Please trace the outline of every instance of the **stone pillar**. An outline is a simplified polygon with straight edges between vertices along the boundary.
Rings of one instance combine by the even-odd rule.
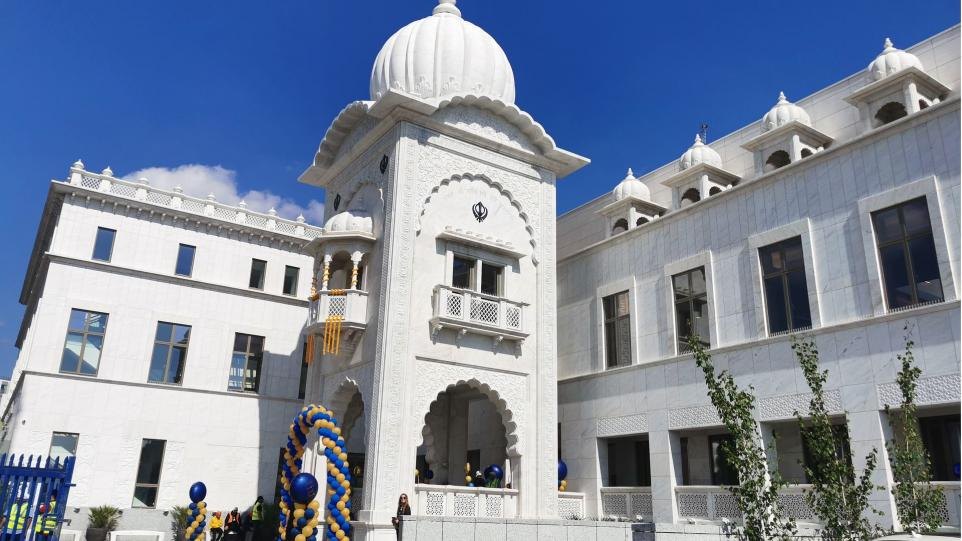
[[[656,523],[676,523],[678,519],[677,501],[675,495],[675,488],[680,482],[681,463],[680,438],[677,433],[669,432],[668,427],[668,410],[661,410],[649,413],[648,419],[649,425],[649,442],[651,469],[651,480],[652,506],[653,514],[652,521]]]
[[[877,391],[874,382],[849,386],[843,389],[842,402],[843,409],[849,412],[847,419],[853,465],[857,476],[865,469],[865,457],[874,448],[878,452],[876,466],[871,478],[872,483],[877,487],[869,497],[869,504],[884,514],[880,517],[868,511],[864,515],[871,521],[877,523],[884,528],[900,529],[894,498],[891,493],[894,483],[885,442],[892,436],[887,417],[878,407]]]
[[[910,115],[919,111],[920,110],[919,101],[919,96],[916,83],[914,81],[910,81],[904,86],[903,90],[906,112]]]
[[[789,146],[789,150],[790,158],[792,163],[801,159],[801,154],[802,146],[799,135],[796,133],[792,134]]]
[[[759,422],[759,432],[760,432],[767,459],[769,471],[779,471],[778,453],[775,444],[775,428],[773,424],[769,423]]]

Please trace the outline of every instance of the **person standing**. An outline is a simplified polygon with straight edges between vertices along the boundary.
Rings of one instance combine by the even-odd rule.
[[[399,540],[401,537],[401,517],[404,515],[410,515],[412,514],[407,495],[408,494],[402,493],[399,498],[396,516],[392,518],[392,523],[396,531],[396,535]]]
[[[261,527],[263,523],[264,513],[264,500],[263,496],[258,496],[252,507],[250,519],[251,519],[251,529],[253,533],[253,540],[258,541],[261,533]]]
[[[3,533],[0,536],[0,541],[23,541],[26,532],[30,525],[29,506],[27,499],[20,491],[23,487],[18,490],[18,496],[10,508],[8,513],[0,517],[0,524],[4,525]]]
[[[35,536],[35,541],[49,541],[56,532],[57,526],[56,506],[57,504],[57,490],[51,492],[48,503],[41,503],[38,507],[38,513],[36,517]]]
[[[220,541],[224,534],[224,522],[221,517],[221,513],[218,511],[213,513],[210,523],[211,541]]]

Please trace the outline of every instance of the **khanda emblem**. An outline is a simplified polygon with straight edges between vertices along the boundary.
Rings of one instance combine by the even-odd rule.
[[[472,207],[472,211],[474,216],[479,223],[484,221],[488,215],[488,209],[480,201]]]

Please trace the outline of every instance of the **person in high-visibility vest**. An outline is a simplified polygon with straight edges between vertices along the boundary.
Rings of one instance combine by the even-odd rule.
[[[22,541],[30,525],[29,506],[27,499],[21,495],[10,507],[9,512],[0,517],[0,522],[3,526],[2,536],[0,534],[0,541]]]
[[[46,504],[41,503],[38,509],[38,513],[36,518],[35,535],[35,541],[48,541],[55,532],[58,524],[56,514],[57,492],[53,491],[50,496],[50,501]]]

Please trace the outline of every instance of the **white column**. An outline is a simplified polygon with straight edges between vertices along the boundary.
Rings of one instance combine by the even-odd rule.
[[[847,419],[853,465],[857,476],[865,469],[865,459],[874,447],[878,452],[876,464],[871,480],[876,487],[869,497],[869,505],[882,512],[883,516],[879,517],[870,512],[865,512],[865,517],[885,528],[900,529],[894,499],[891,493],[894,483],[885,442],[891,437],[891,432],[886,414],[878,410],[877,390],[873,383],[846,386],[843,390],[842,407],[849,412]]]
[[[919,101],[919,96],[916,83],[913,81],[908,81],[903,90],[904,95],[906,112],[910,115],[919,111],[920,110]]]
[[[352,265],[352,269],[350,281],[350,289],[354,290],[358,289],[358,279],[359,265],[363,255],[361,252],[354,252],[351,256]]]
[[[791,162],[797,161],[801,159],[801,153],[802,147],[799,135],[797,134],[792,134],[789,147],[790,152]]]
[[[328,254],[324,254],[323,259],[322,284],[322,291],[327,291],[330,277],[330,264],[332,260],[332,255]]]
[[[677,501],[675,495],[675,489],[678,484],[681,470],[680,441],[678,434],[668,431],[668,409],[650,412],[648,417],[649,427],[649,442],[651,469],[651,483],[653,522],[658,523],[676,523],[678,519]]]

